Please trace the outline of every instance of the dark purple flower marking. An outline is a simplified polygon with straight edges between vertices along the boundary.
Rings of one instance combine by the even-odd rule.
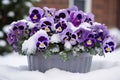
[[[84,13],[81,11],[72,11],[70,14],[70,20],[74,26],[78,27],[83,21]]]
[[[31,9],[30,7],[29,16],[31,21],[35,23],[35,22],[39,22],[41,18],[43,15],[43,10],[41,8],[37,7],[32,7]]]

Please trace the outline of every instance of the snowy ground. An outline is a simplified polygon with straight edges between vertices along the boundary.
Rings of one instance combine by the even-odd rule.
[[[62,70],[56,69],[51,69],[49,70],[44,73],[36,71],[28,71],[27,64],[27,57],[25,56],[21,56],[16,53],[12,54],[13,55],[8,55],[4,57],[0,57],[0,80],[120,80],[120,49],[118,49],[112,53],[108,54],[107,53],[105,58],[103,57],[95,56],[93,57],[93,61],[92,65],[91,72],[87,73],[75,73],[67,72]]]

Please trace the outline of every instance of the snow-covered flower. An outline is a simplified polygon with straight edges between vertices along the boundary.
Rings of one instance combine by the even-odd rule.
[[[29,19],[25,20],[20,20],[16,22],[14,22],[8,27],[10,27],[10,31],[8,32],[7,37],[8,42],[15,50],[16,51],[20,51],[18,50],[22,49],[22,52],[28,54],[35,54],[37,50],[38,51],[41,51],[45,53],[45,57],[47,55],[57,54],[57,53],[67,59],[67,55],[68,53],[72,53],[76,55],[78,55],[78,53],[89,52],[92,54],[98,52],[103,51],[107,53],[107,52],[111,52],[115,49],[115,45],[116,46],[114,41],[111,37],[106,26],[102,24],[94,22],[94,15],[91,13],[86,13],[80,10],[79,11],[77,6],[72,6],[74,7],[64,9],[56,10],[55,8],[51,8],[45,7],[42,9],[38,7],[34,7],[30,8],[29,15]],[[20,45],[21,43],[22,47]],[[97,50],[99,49],[100,51]],[[103,54],[105,53],[100,53]]]
[[[39,34],[37,39],[36,42],[36,46],[38,50],[43,50],[47,48],[49,43],[49,38],[47,34],[44,30],[40,30],[40,34]]]

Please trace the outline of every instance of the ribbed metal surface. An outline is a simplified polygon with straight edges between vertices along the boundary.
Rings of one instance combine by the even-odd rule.
[[[42,53],[38,53],[40,54],[30,55],[28,55],[28,64],[29,70],[38,70],[42,72],[44,72],[49,69],[54,68],[59,68],[59,69],[68,71],[73,72],[85,73],[90,71],[92,59],[92,56],[89,54],[82,54],[78,57],[75,57],[72,55],[69,56],[69,60],[65,62],[58,56],[60,55],[55,55],[51,56],[46,59],[44,57]]]

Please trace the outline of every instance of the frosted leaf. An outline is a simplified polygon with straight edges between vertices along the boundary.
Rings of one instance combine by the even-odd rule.
[[[59,49],[59,46],[55,46],[55,47],[49,50],[54,53],[61,51]]]
[[[58,43],[62,40],[60,40],[60,36],[57,34],[53,34],[51,37],[50,42],[53,43]]]
[[[64,46],[66,50],[70,50],[72,47],[71,43],[67,41],[66,41],[64,45]]]
[[[86,48],[82,45],[78,45],[78,48],[82,50],[83,52],[85,49]]]

